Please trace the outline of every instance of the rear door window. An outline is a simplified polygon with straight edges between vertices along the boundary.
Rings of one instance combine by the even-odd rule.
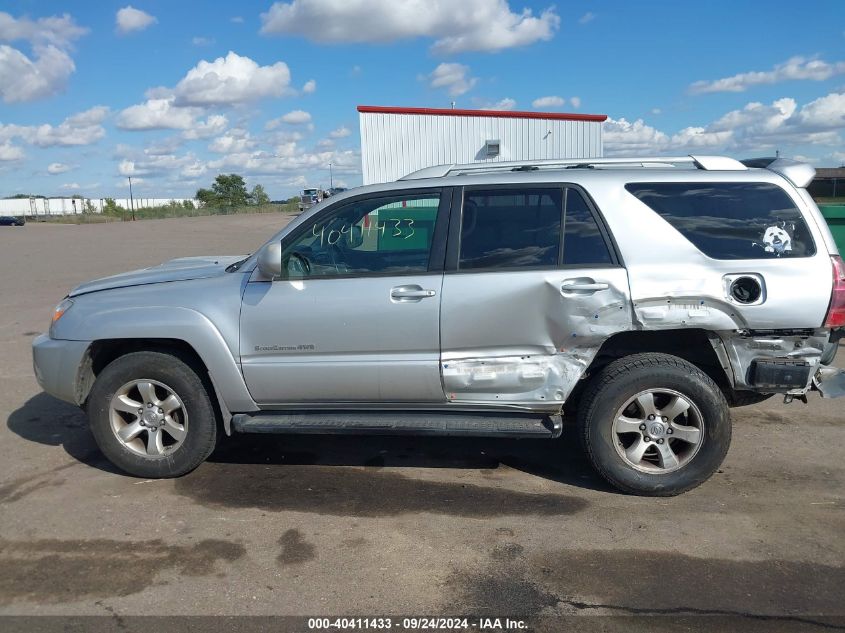
[[[465,192],[462,215],[459,264],[459,270],[555,268],[558,264],[560,245],[563,190],[556,188],[507,188],[509,189],[469,190]]]
[[[783,189],[771,183],[628,183],[626,189],[668,222],[708,257],[726,260],[813,256],[816,251],[811,234],[800,212]]]
[[[564,228],[563,265],[568,266],[594,266],[611,265],[613,260],[598,225],[583,196],[578,190],[570,188],[566,190],[566,209],[564,219]]]

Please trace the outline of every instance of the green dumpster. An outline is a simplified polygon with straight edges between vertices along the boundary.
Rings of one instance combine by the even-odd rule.
[[[829,226],[839,250],[841,254],[845,254],[845,204],[819,204],[819,209],[826,220]]]

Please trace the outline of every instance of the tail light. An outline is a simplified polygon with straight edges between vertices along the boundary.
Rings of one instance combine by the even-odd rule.
[[[833,287],[830,304],[827,313],[824,326],[828,328],[845,327],[845,263],[839,255],[832,256],[833,278]]]

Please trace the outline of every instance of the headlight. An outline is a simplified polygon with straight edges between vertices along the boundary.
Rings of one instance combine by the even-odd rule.
[[[73,305],[73,301],[66,297],[63,301],[58,304],[54,310],[52,317],[51,325],[54,325]]]

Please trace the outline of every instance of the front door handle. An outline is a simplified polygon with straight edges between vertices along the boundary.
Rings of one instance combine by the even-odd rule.
[[[561,287],[561,292],[565,293],[569,292],[576,293],[592,293],[609,289],[610,285],[605,282],[596,282],[592,280],[578,280],[572,279],[563,281]]]
[[[417,302],[425,298],[435,297],[437,291],[422,288],[420,285],[406,285],[392,288],[390,294],[392,300],[400,302]]]

